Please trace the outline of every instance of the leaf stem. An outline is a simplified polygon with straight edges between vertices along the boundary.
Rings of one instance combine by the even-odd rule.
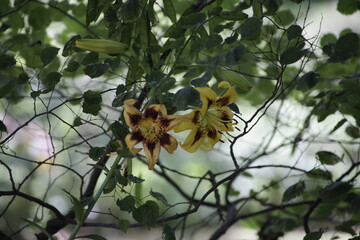
[[[114,172],[120,161],[122,157],[122,156],[120,153],[115,160],[111,168],[102,184],[96,193],[92,200],[89,204],[88,207],[85,212],[83,218],[82,216],[81,221],[78,221],[77,225],[76,225],[68,239],[68,240],[72,240],[76,238],[76,235],[82,226],[85,221],[92,210],[96,202],[97,202],[101,195],[103,191],[103,190],[111,177],[112,177]]]

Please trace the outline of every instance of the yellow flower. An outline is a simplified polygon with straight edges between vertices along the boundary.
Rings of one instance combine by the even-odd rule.
[[[184,143],[181,144],[182,148],[189,152],[195,152],[200,147],[206,151],[212,150],[214,145],[220,140],[222,131],[233,131],[233,125],[235,124],[232,120],[234,115],[227,105],[228,105],[234,102],[236,97],[236,91],[227,81],[221,81],[218,86],[221,88],[227,88],[226,92],[221,97],[217,97],[216,93],[211,89],[207,87],[199,88],[195,88],[200,94],[200,98],[202,102],[202,108],[195,110],[188,114],[188,116],[191,120],[186,122],[182,122],[174,128],[175,133],[187,130],[191,130]]]
[[[187,119],[184,116],[168,115],[164,105],[158,104],[150,105],[145,111],[143,115],[134,105],[137,101],[134,99],[129,99],[124,102],[124,117],[127,125],[131,128],[132,132],[126,136],[125,141],[130,151],[135,154],[141,151],[141,148],[135,148],[134,146],[143,141],[143,146],[148,164],[148,169],[152,170],[159,157],[161,146],[165,148],[169,153],[173,153],[176,149],[178,145],[177,140],[166,132],[171,130],[178,124]],[[162,116],[158,116],[160,111]]]

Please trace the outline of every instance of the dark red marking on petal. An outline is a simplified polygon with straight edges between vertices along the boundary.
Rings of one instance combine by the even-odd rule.
[[[208,133],[208,137],[212,139],[216,139],[217,134],[217,130],[214,128],[210,128],[212,129],[209,129]]]
[[[196,142],[202,137],[203,133],[199,128],[196,133],[192,144],[194,144]]]
[[[228,96],[224,97],[222,97],[218,99],[217,99],[216,103],[220,105],[221,106],[225,106],[229,104],[230,102],[230,97]]]
[[[154,120],[156,119],[158,115],[158,111],[154,108],[156,107],[148,107],[145,111],[145,118],[152,118]]]
[[[130,121],[132,125],[138,125],[138,124],[142,118],[142,116],[138,114],[129,114]]]
[[[155,142],[150,142],[146,143],[146,144],[151,154],[152,156],[153,154],[153,152],[155,148],[156,144]]]
[[[207,108],[209,108],[211,104],[213,104],[214,101],[212,99],[208,98],[207,99],[208,104]]]
[[[161,146],[170,145],[171,143],[170,135],[166,133],[165,134],[164,133],[160,139],[160,142]]]
[[[131,136],[130,140],[134,140],[140,142],[144,140],[144,138],[141,134],[140,132],[134,132],[130,134],[132,135]]]
[[[174,119],[173,118],[163,117],[158,118],[160,119],[160,122],[162,126],[163,127],[165,128],[169,126],[170,124]]]
[[[220,117],[221,120],[223,121],[227,121],[227,122],[231,120],[230,116],[224,111],[222,111]]]
[[[196,125],[199,121],[199,117],[200,111],[196,111],[195,110],[194,115],[191,121]]]

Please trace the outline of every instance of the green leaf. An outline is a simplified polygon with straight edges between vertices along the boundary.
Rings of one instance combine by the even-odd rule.
[[[331,62],[337,62],[344,61],[356,55],[359,48],[359,38],[357,34],[355,33],[349,33],[340,37],[337,41],[334,48],[334,52],[333,56],[330,57],[328,61]]]
[[[336,226],[335,228],[336,230],[348,233],[354,236],[355,234],[356,236],[356,233],[352,227],[355,225],[357,225],[358,222],[353,220],[348,220],[350,221],[346,221],[341,224]]]
[[[311,232],[307,234],[305,235],[307,236],[304,236],[303,240],[320,240],[322,236],[323,232],[322,231],[318,231],[316,232]]]
[[[88,25],[92,22],[94,22],[97,20],[101,13],[103,9],[104,5],[104,1],[102,0],[88,0],[88,2],[86,10],[86,25]]]
[[[104,147],[94,147],[90,148],[89,152],[89,156],[92,160],[96,161],[100,160],[101,157],[105,154],[106,150],[106,148]]]
[[[117,121],[114,121],[109,127],[111,130],[115,138],[119,140],[124,140],[127,135],[129,132],[128,128],[124,125]]]
[[[7,132],[7,128],[3,121],[1,119],[0,121],[0,132]]]
[[[92,234],[88,235],[84,235],[75,237],[75,239],[79,239],[79,238],[83,239],[87,239],[102,240],[107,240],[106,238],[96,234]]]
[[[327,151],[320,151],[316,153],[316,158],[323,164],[329,165],[333,165],[337,164],[337,163],[342,161],[342,158],[339,157],[335,154],[331,152]]]
[[[327,201],[335,199],[343,196],[347,193],[352,189],[352,185],[350,183],[346,182],[336,182],[326,186],[320,193],[320,197],[324,200],[322,201]]]
[[[133,174],[129,174],[128,177],[129,180],[134,183],[140,183],[144,181],[145,181],[145,180],[132,175]]]
[[[278,11],[276,15],[274,17],[275,22],[280,25],[285,26],[286,26],[294,22],[295,18],[295,17],[291,11],[287,9],[287,10]]]
[[[177,108],[179,110],[186,110],[189,105],[193,105],[194,103],[199,101],[199,92],[190,86],[187,86],[179,90],[175,93],[174,100],[174,104]]]
[[[86,65],[90,64],[95,63],[99,60],[99,53],[95,52],[89,52],[91,53],[86,54],[84,58],[81,62],[82,65]]]
[[[354,13],[358,10],[358,0],[338,0],[337,9],[339,12],[345,15],[350,15]]]
[[[155,224],[159,216],[159,207],[156,203],[156,202],[149,200],[144,204],[139,207],[132,212],[132,215],[134,219],[140,223],[144,224],[146,226],[150,227],[155,226]]]
[[[103,189],[103,194],[107,194],[112,192],[116,187],[117,183],[117,179],[113,176],[111,176]]]
[[[84,69],[84,73],[90,77],[93,78],[99,77],[106,73],[109,67],[109,65],[107,64],[98,63],[96,64],[91,64],[87,65]]]
[[[332,181],[330,180],[332,180],[332,176],[331,172],[325,170],[319,169],[313,169],[308,172],[307,171],[307,176],[311,178],[318,178],[328,180]]]
[[[101,109],[101,105],[100,105],[102,101],[102,97],[100,93],[92,91],[93,90],[89,90],[85,92],[83,96],[84,97],[84,101],[82,106],[84,111],[82,112],[91,114],[95,116],[99,114],[98,113]]]
[[[302,50],[298,48],[294,47],[290,47],[283,52],[280,57],[280,63],[283,65],[291,64],[296,62],[302,58],[307,52],[307,50]]]
[[[60,73],[56,72],[51,72],[47,74],[44,80],[44,84],[48,87],[44,90],[43,89],[43,93],[47,93],[48,92],[53,91],[57,83],[61,81],[59,80],[63,77],[62,76]]]
[[[40,54],[40,58],[42,62],[44,67],[48,65],[51,61],[55,59],[60,49],[55,47],[49,47],[44,49],[43,49]]]
[[[320,42],[321,47],[324,47],[326,44],[331,43],[335,44],[337,40],[336,36],[334,34],[330,33],[322,35]]]
[[[164,205],[169,206],[170,206],[167,200],[164,195],[158,192],[154,192],[151,188],[150,191],[151,192],[149,192],[151,196],[163,203]]]
[[[75,127],[79,126],[83,124],[80,117],[76,117],[73,122],[73,126]]]
[[[240,9],[236,9],[232,11],[224,11],[220,12],[218,16],[223,19],[225,20],[236,21],[244,20],[249,17],[248,16],[245,12],[244,14]]]
[[[122,231],[126,232],[128,228],[130,225],[130,224],[129,220],[124,219],[120,219],[122,220],[119,220],[119,226]]]
[[[236,103],[231,103],[231,104],[227,106],[234,112],[240,114],[240,112],[239,108]],[[246,173],[249,174],[251,173]]]
[[[129,213],[135,210],[135,198],[133,196],[129,195],[127,195],[127,196],[120,200],[119,198],[116,203],[118,207],[119,205],[120,210],[124,211],[128,211]]]
[[[36,7],[35,9],[34,7],[30,13],[28,21],[31,27],[32,27],[34,31],[44,31],[47,26],[52,22],[51,15],[50,13],[49,15],[49,9],[48,9],[44,7]]]
[[[225,56],[225,62],[227,66],[231,66],[237,64],[245,54],[246,53],[246,49],[244,45],[239,45],[239,46],[232,48]]]
[[[3,77],[0,82],[0,98],[2,98],[11,93],[15,88],[17,83],[17,79],[11,78]]]
[[[291,25],[287,30],[287,36],[289,40],[294,39],[300,37],[302,32],[302,28],[298,25]]]
[[[174,6],[172,2],[172,0],[163,0],[164,7],[164,11],[165,15],[167,15],[170,19],[173,22],[171,23],[175,23],[177,21],[176,18],[176,12]]]
[[[259,38],[260,36],[261,31],[262,21],[261,19],[252,17],[253,18],[248,18],[240,27],[241,40],[255,40]]]
[[[192,13],[181,17],[179,21],[178,22],[178,26],[180,26],[182,28],[189,29],[197,27],[201,25],[206,19],[206,15],[203,13],[197,12],[199,13]]]
[[[354,139],[360,138],[360,132],[359,128],[352,125],[350,125],[346,127],[345,132],[347,135]]]
[[[167,224],[163,227],[162,236],[162,240],[176,240],[175,233],[173,229],[174,228],[172,228]]]
[[[206,72],[200,77],[192,80],[191,83],[193,86],[198,87],[205,87],[210,80],[211,80],[212,76],[212,71],[208,71]]]
[[[317,72],[310,71],[302,76],[299,80],[298,84],[297,85],[297,90],[304,92],[312,88],[318,83],[320,78],[320,74],[316,73]]]
[[[69,56],[74,52],[75,52],[75,46],[76,46],[75,44],[76,40],[81,39],[81,36],[80,35],[76,35],[74,36],[69,40],[68,40],[64,46],[62,54],[62,56],[66,57]]]
[[[285,202],[289,201],[297,197],[302,195],[306,187],[304,182],[303,181],[297,182],[299,183],[293,184],[293,185],[286,189],[283,195],[283,200],[281,201]]]
[[[298,4],[304,1],[305,0],[292,0],[290,1],[294,2]]]
[[[80,66],[80,64],[76,61],[71,61],[64,70],[65,71],[69,72],[73,72],[77,71],[77,70]]]
[[[267,10],[266,15],[273,15],[278,11],[279,7],[279,5],[277,1],[270,0],[266,0],[264,3],[264,5],[266,9]]]
[[[74,204],[73,208],[74,206],[75,218],[76,218],[78,222],[82,222],[84,215],[84,211],[83,207],[81,203],[77,198],[72,195],[73,194],[68,193],[70,197],[73,204]]]
[[[23,73],[19,74],[17,83],[20,84],[26,84],[30,78],[26,72],[21,72]]]
[[[223,40],[221,36],[216,34],[217,35],[211,35],[208,39],[206,43],[206,48],[210,49],[215,47],[220,46]]]
[[[15,58],[7,54],[4,54],[0,56],[0,70],[3,69],[9,68],[10,67],[16,64],[16,62]]]
[[[138,0],[127,0],[121,7],[119,11],[119,17],[125,22],[135,22],[141,16],[142,10],[140,3]]]
[[[83,94],[84,100],[86,103],[91,104],[100,104],[102,101],[102,97],[100,93],[95,91],[89,90],[87,91]]]
[[[331,131],[331,132],[328,133],[331,134],[337,130],[346,122],[348,121],[345,119],[343,119],[339,121]]]

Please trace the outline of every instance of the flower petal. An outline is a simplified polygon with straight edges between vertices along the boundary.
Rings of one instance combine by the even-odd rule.
[[[181,123],[174,127],[174,132],[181,132],[187,130],[193,129],[200,121],[200,118],[201,114],[200,110],[195,110],[185,115],[185,121],[181,122]]]
[[[156,119],[156,122],[158,122],[163,130],[166,132],[167,132],[173,129],[180,124],[184,122],[188,122],[191,118],[189,116],[185,115],[186,116],[176,115],[166,115],[168,116],[163,116]]]
[[[138,132],[133,132],[128,134],[125,139],[126,144],[128,147],[131,153],[135,154],[141,151],[141,148],[135,148],[134,146],[144,140],[143,136]]]
[[[150,118],[154,120],[158,117],[160,111],[163,116],[168,114],[167,113],[165,106],[161,104],[153,104],[146,108],[144,115],[146,119],[147,118]]]
[[[223,131],[232,131],[235,129],[231,126],[236,124],[233,122],[232,121],[234,115],[232,111],[227,107],[221,107],[216,110],[218,121],[214,122],[213,123],[213,124],[218,130]]]
[[[145,142],[144,140],[144,149],[145,155],[147,159],[148,165],[148,169],[151,170],[152,170],[157,161],[158,160],[161,147],[160,142]]]
[[[199,92],[200,96],[200,100],[201,98],[202,104],[201,113],[204,115],[211,104],[215,102],[217,97],[216,93],[210,88],[206,87],[201,87],[203,88],[194,88]]]
[[[226,81],[223,81],[218,84],[219,89],[220,88],[227,88],[227,90],[221,97],[216,100],[216,104],[220,106],[225,106],[230,104],[234,102],[236,98],[237,94],[235,89]]]
[[[206,151],[208,151],[212,150],[213,146],[220,140],[221,136],[221,135],[215,127],[210,127],[208,131],[207,138],[208,141],[211,147],[212,148]]]
[[[171,154],[175,151],[178,145],[178,143],[176,139],[170,135],[166,133],[160,138],[160,143],[162,147],[163,147]]]
[[[191,131],[182,145],[181,143],[181,147],[185,150],[192,153],[196,151],[202,144],[207,136],[207,133],[202,130],[203,129],[197,128],[195,128],[191,130]]]
[[[133,105],[137,102],[135,99],[129,99],[125,101],[124,102],[124,118],[126,123],[132,130],[136,130],[139,123],[142,119],[143,117],[142,113]]]

